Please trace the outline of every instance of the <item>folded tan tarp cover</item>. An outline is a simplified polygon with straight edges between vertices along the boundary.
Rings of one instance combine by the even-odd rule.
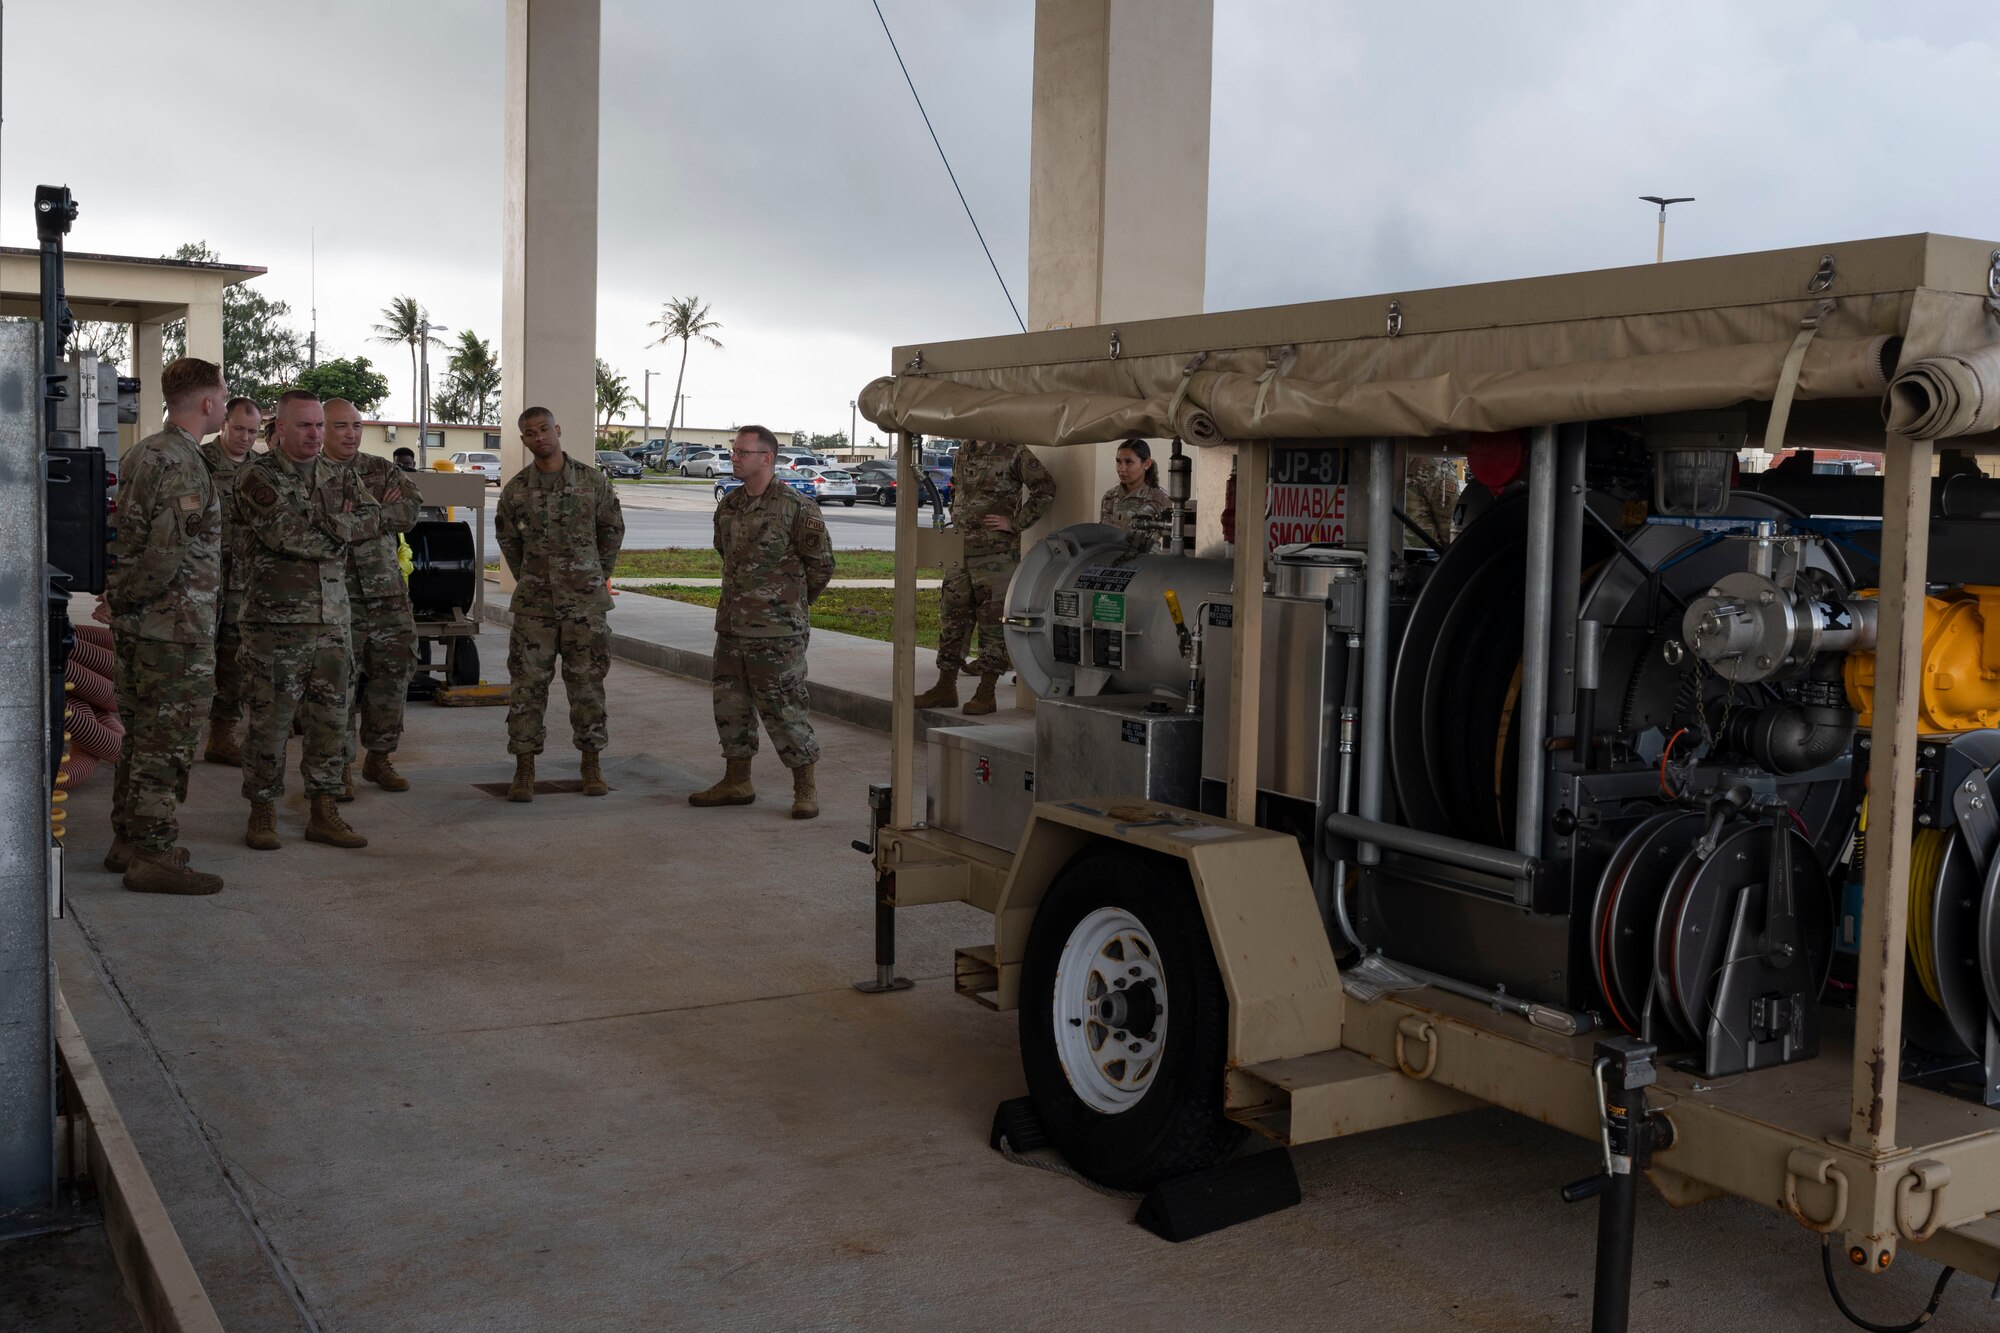
[[[2000,317],[1986,307],[1993,244],[1924,235],[1437,291],[1187,317],[896,349],[897,374],[869,383],[858,398],[861,414],[883,429],[952,438],[993,438],[1041,446],[1096,444],[1127,437],[1181,438],[1193,446],[1262,438],[1423,437],[1736,406],[1773,400],[1787,359],[1807,332],[1796,374],[1794,400],[1831,402],[1914,439],[1954,437],[2000,429]],[[1832,282],[1810,291],[1828,253],[1834,257]]]

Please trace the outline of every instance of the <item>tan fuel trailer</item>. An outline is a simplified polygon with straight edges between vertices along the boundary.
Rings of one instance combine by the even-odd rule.
[[[2000,1270],[2000,831],[1990,787],[2000,762],[2000,485],[1979,468],[2000,437],[2000,247],[1923,235],[1387,296],[900,348],[860,411],[901,438],[905,471],[922,435],[1094,447],[1132,436],[1174,440],[1170,494],[1186,499],[1185,451],[1235,446],[1237,541],[1227,561],[1183,555],[1181,508],[1163,535],[1079,525],[1030,542],[1007,599],[1008,647],[1037,704],[1031,724],[931,730],[923,805],[915,779],[915,566],[948,558],[953,535],[918,529],[912,476],[900,490],[893,780],[873,803],[879,978],[864,989],[892,989],[895,909],[958,900],[992,913],[994,936],[957,952],[957,990],[1019,1017],[1026,1082],[1050,1142],[1100,1183],[1139,1189],[1221,1163],[1248,1131],[1291,1146],[1492,1103],[1600,1141],[1597,1326],[1622,1327],[1636,1171],[1678,1205],[1731,1193],[1787,1213],[1856,1269],[1882,1271],[1904,1246],[1992,1283]],[[1436,451],[1470,460],[1461,534],[1440,552],[1398,510],[1407,459]],[[1332,542],[1267,549],[1259,496],[1289,513],[1302,481],[1332,496],[1344,526]],[[1880,476],[1815,471],[1811,450],[1881,450]],[[1737,462],[1797,450],[1761,474]]]

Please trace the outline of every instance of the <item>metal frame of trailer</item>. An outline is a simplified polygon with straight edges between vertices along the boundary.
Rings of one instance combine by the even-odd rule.
[[[878,975],[862,989],[894,990],[894,911],[931,902],[966,902],[994,915],[994,939],[957,952],[957,991],[999,1011],[1018,1004],[1023,950],[1035,908],[1056,869],[1094,839],[1144,848],[1187,862],[1229,998],[1227,1115],[1279,1143],[1300,1144],[1492,1103],[1595,1140],[1600,1134],[1600,1091],[1591,1036],[1564,1037],[1434,988],[1358,1003],[1344,996],[1295,840],[1254,826],[1261,599],[1241,597],[1233,642],[1228,819],[1121,797],[1036,806],[1017,850],[1003,853],[923,825],[916,803],[915,568],[951,559],[956,535],[918,528],[911,460],[933,378],[966,390],[932,415],[960,412],[964,433],[1058,444],[1169,432],[1205,357],[1222,367],[1209,401],[1223,438],[1237,444],[1242,496],[1267,476],[1271,442],[1224,419],[1231,357],[1246,380],[1317,338],[1328,367],[1375,363],[1353,383],[1393,379],[1393,358],[1435,377],[1516,334],[1529,355],[1478,373],[1561,374],[1566,337],[1587,367],[1740,348],[1745,382],[1699,390],[1761,411],[1774,400],[1850,440],[1879,440],[1885,474],[1877,705],[1867,770],[1875,805],[1867,845],[1857,996],[1851,1033],[1829,1026],[1816,1059],[1711,1085],[1662,1064],[1652,1098],[1670,1133],[1651,1156],[1650,1181],[1676,1205],[1734,1193],[1836,1240],[1855,1268],[1879,1272],[1904,1248],[1993,1281],[2000,1272],[2000,1111],[1898,1082],[1916,756],[1920,636],[1909,612],[1923,605],[1935,441],[1882,433],[1875,398],[1802,387],[1797,362],[1772,377],[1766,344],[1799,350],[1814,331],[1904,337],[1905,355],[2000,339],[2000,249],[1989,243],[1921,236],[1447,290],[896,350],[897,377],[870,386],[863,413],[899,434],[904,486],[898,491],[892,782],[873,813]],[[1529,419],[1425,420],[1400,437],[1383,432],[1321,433],[1319,442],[1382,450],[1427,449],[1455,429],[1528,428],[1531,492],[1553,485],[1562,415],[1560,391],[1529,401]],[[983,404],[1012,393],[1024,422],[1065,392],[1070,407],[1116,395],[1139,406],[1096,433],[1003,436]],[[1237,588],[1262,585],[1262,543],[1240,541],[1234,555]],[[1976,454],[2000,452],[1991,433],[1947,441]],[[1164,416],[1158,400],[1192,356]],[[1395,342],[1430,334],[1428,348]]]

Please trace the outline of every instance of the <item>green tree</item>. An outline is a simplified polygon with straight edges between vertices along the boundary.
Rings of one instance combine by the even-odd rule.
[[[442,346],[441,340],[425,335],[422,330],[428,319],[428,311],[414,298],[406,295],[394,298],[380,313],[381,322],[374,326],[372,340],[380,343],[407,345],[411,360],[412,386],[411,413],[421,418],[423,401],[418,380],[418,355],[421,342],[426,340],[434,347]]]
[[[670,299],[663,305],[661,318],[648,326],[660,330],[661,336],[652,346],[665,346],[676,340],[681,343],[681,357],[674,398],[670,406],[667,438],[672,439],[676,413],[680,405],[689,345],[694,340],[704,341],[719,350],[723,345],[712,336],[712,331],[723,326],[709,318],[711,309],[696,296]]]
[[[595,385],[596,405],[600,425],[608,427],[611,421],[633,407],[639,406],[639,400],[631,393],[629,382],[621,375],[616,374],[602,358],[595,358]]]
[[[809,448],[812,452],[824,454],[843,452],[848,448],[847,432],[839,431],[829,434],[813,434],[809,436],[802,432],[795,436],[795,440]]]
[[[296,386],[311,391],[323,400],[338,398],[346,399],[363,415],[370,415],[389,394],[389,384],[385,377],[373,369],[368,358],[358,357],[322,360],[316,368],[299,371],[294,380]]]
[[[467,424],[494,424],[498,413],[501,382],[501,369],[490,343],[468,329],[460,332],[448,364],[445,379],[433,399],[433,405],[440,418]],[[447,403],[453,409],[447,413]]]
[[[91,321],[79,321],[75,327],[68,349],[69,353],[94,355],[101,361],[109,361],[129,370],[126,364],[129,350],[129,325]]]
[[[246,283],[225,287],[223,297],[223,368],[232,392],[248,396],[268,406],[279,391],[289,386],[304,364],[305,338],[285,321],[292,311],[287,302],[271,299]],[[167,363],[185,354],[185,321],[174,321],[163,328],[163,353]],[[221,257],[200,241],[183,245],[165,258],[183,261],[221,263]]]

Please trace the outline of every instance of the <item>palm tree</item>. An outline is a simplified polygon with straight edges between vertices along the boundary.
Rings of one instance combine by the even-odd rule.
[[[596,407],[603,426],[608,427],[612,419],[621,415],[630,408],[639,405],[638,400],[630,391],[629,382],[621,375],[616,374],[602,358],[596,358],[595,363]]]
[[[428,311],[414,298],[406,295],[394,298],[380,313],[382,322],[375,325],[373,341],[388,344],[407,344],[410,353],[412,366],[412,388],[411,411],[413,415],[421,415],[421,400],[418,379],[418,352],[423,326],[428,323]],[[440,339],[430,338],[431,346],[442,346]]]
[[[670,410],[667,438],[672,439],[675,414],[679,408],[689,344],[698,339],[718,349],[723,346],[710,332],[723,326],[709,318],[710,308],[696,296],[668,300],[663,306],[661,319],[651,322],[650,327],[659,329],[662,336],[652,345],[661,346],[677,340],[683,344],[675,394]]]
[[[462,330],[448,365],[449,381],[458,404],[471,412],[470,420],[480,424],[489,424],[489,409],[497,404],[501,381],[501,369],[490,344],[470,330]]]

